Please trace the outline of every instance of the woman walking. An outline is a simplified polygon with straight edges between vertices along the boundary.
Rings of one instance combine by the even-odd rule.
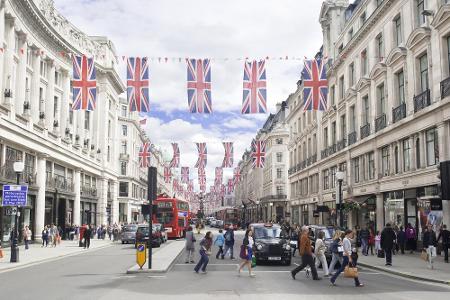
[[[381,250],[382,252],[381,245],[381,236],[379,230],[378,232],[377,230],[376,235],[374,239],[375,243],[375,251],[377,255],[378,256],[380,252]]]
[[[214,242],[214,245],[218,246],[219,250],[216,255],[216,259],[219,259],[219,255],[220,257],[221,255],[223,260],[224,254],[223,248],[225,241],[225,240],[222,229],[220,229],[218,234]]]
[[[199,273],[200,268],[202,270],[202,274],[206,274],[207,273],[206,268],[209,261],[209,255],[211,254],[212,238],[212,232],[208,231],[205,236],[200,243],[200,250],[199,252],[201,257],[199,261],[194,269],[195,273]]]
[[[321,263],[324,274],[324,278],[329,276],[329,272],[326,258],[325,256],[326,246],[323,240],[323,239],[325,235],[323,231],[319,231],[318,237],[315,243],[315,252],[316,260],[315,264],[317,269]]]
[[[29,249],[29,244],[31,240],[32,233],[28,226],[29,225],[25,226],[23,233],[24,240],[25,244],[25,250]]]
[[[42,231],[42,247],[44,247],[44,244],[46,248],[48,246],[49,238],[49,233],[48,228],[46,225]]]
[[[192,226],[188,226],[185,238],[186,239],[185,248],[186,254],[186,258],[185,263],[194,263],[193,256],[194,256],[195,246],[196,238],[195,240],[193,229],[192,231]]]
[[[257,276],[252,272],[252,265],[251,267],[252,261],[254,240],[253,239],[253,233],[251,229],[247,229],[243,242],[243,244],[241,247],[241,251],[240,256],[242,260],[238,270],[238,274],[240,277],[241,271],[246,265],[247,265],[249,272],[249,277],[253,277]]]
[[[331,245],[332,259],[331,261],[328,269],[330,274],[334,275],[335,267],[336,263],[339,262],[341,266],[343,262],[343,259],[342,257],[343,253],[342,241],[345,236],[345,233],[341,232],[340,230],[336,230],[335,235],[334,233],[333,241]]]

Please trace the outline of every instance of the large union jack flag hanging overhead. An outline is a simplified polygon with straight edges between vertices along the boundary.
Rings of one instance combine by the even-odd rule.
[[[73,101],[72,110],[84,110],[93,111],[96,106],[97,89],[96,88],[96,72],[93,58],[88,58],[84,56],[73,55],[73,78],[72,82],[73,92]]]
[[[215,182],[216,186],[217,184],[221,184],[223,180],[223,169],[220,167],[216,167],[215,170]]]
[[[211,87],[211,74],[210,59],[187,59],[187,83],[188,97],[189,111],[192,113],[212,113]]]
[[[253,140],[252,143],[252,150],[251,154],[252,160],[252,167],[255,168],[264,168],[265,162],[265,150],[266,146],[265,141],[257,140]]]
[[[191,193],[194,191],[194,182],[192,179],[190,180],[189,181],[187,189],[188,192]]]
[[[172,188],[174,192],[178,191],[178,187],[179,183],[177,178],[174,178],[172,181]]]
[[[140,148],[139,155],[139,159],[140,167],[146,168],[150,167],[150,153],[151,143],[145,142]]]
[[[149,112],[149,79],[148,62],[147,57],[139,58],[141,57],[129,57],[127,60],[127,97],[130,111]]]
[[[249,62],[245,62],[244,70],[243,87],[243,95],[242,114],[246,114],[267,113],[267,101],[266,78],[265,62],[266,61],[262,60],[258,62],[254,60],[255,61]]]
[[[239,167],[235,167],[234,170],[234,175],[233,177],[235,186],[240,180],[241,174],[240,172],[240,168]]]
[[[233,156],[234,152],[233,147],[233,142],[223,142],[224,150],[224,158],[222,163],[222,167],[225,168],[231,168],[233,165]]]
[[[177,143],[172,143],[173,152],[173,156],[171,161],[170,163],[170,167],[177,168],[179,167],[180,159],[180,151]]]
[[[164,177],[165,183],[170,183],[171,177],[172,176],[170,167],[164,167]]]
[[[189,167],[181,167],[181,182],[184,183],[188,184],[189,182]]]
[[[205,184],[206,184],[206,173],[204,168],[198,168],[198,181],[200,185]]]
[[[315,59],[313,60],[305,60],[304,68],[301,75],[303,82],[304,87],[303,91],[304,103],[304,110],[318,110],[323,111],[327,109],[327,104],[328,84],[326,74],[326,60],[322,59]]]
[[[227,193],[230,194],[234,191],[234,183],[232,178],[228,179],[227,189]]]
[[[195,165],[195,168],[205,168],[207,163],[207,150],[206,143],[196,143],[197,148],[198,152],[198,159]]]

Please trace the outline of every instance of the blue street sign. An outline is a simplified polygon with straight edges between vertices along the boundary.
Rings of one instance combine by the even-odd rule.
[[[16,185],[4,185],[3,188],[2,206],[26,206],[27,200],[27,198],[28,186]]]
[[[140,244],[140,246],[139,244],[137,248],[139,252],[141,252],[145,250],[145,245],[144,244]]]

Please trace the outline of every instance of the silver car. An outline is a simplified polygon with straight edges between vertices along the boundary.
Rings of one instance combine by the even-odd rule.
[[[121,238],[122,244],[129,243],[130,243],[134,244],[135,242],[137,227],[137,225],[126,225],[122,227]]]

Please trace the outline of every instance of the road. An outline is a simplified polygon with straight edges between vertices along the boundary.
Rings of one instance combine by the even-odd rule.
[[[125,271],[135,262],[134,249],[131,245],[117,244],[107,248],[40,264],[0,274],[0,291],[2,299],[122,299],[197,299],[259,299],[311,299],[311,297],[319,299],[349,299],[355,295],[360,299],[425,299],[433,297],[448,298],[450,294],[450,288],[442,285],[422,283],[368,270],[361,270],[360,280],[367,286],[360,288],[355,288],[351,279],[339,278],[336,287],[329,286],[328,280],[314,281],[305,277],[304,273],[299,273],[295,281],[291,279],[289,271],[295,266],[259,265],[255,268],[256,278],[249,278],[245,271],[240,277],[236,276],[238,260],[232,261],[230,259],[218,260],[212,255],[207,275],[193,273],[193,264],[184,264],[184,258],[180,257],[175,263],[171,271],[166,274],[156,275],[141,274],[128,276]],[[243,233],[238,231],[235,253],[241,242]],[[297,256],[292,263],[300,263]]]

